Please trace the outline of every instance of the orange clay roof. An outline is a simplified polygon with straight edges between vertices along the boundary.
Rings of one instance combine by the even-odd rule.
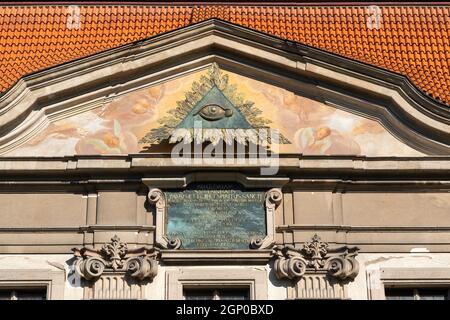
[[[435,99],[450,106],[450,7],[440,6],[381,6],[381,29],[367,28],[368,8],[364,6],[286,6],[212,5],[200,6],[193,5],[173,6],[132,6],[128,5],[114,6],[87,5],[81,7],[81,25],[79,29],[67,29],[68,6],[19,6],[0,7],[0,92],[4,92],[21,77],[30,73],[128,43],[146,38],[208,19],[217,18],[282,38],[298,42],[377,66],[405,75],[420,89]]]

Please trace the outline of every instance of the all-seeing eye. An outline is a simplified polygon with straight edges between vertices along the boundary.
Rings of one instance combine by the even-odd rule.
[[[208,104],[210,105],[206,105],[197,113],[203,118],[207,120],[214,121],[219,120],[225,117],[229,117],[231,116],[233,112],[231,109],[225,108],[216,104]]]

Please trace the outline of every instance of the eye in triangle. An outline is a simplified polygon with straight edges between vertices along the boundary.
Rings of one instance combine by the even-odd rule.
[[[213,128],[214,129],[249,129],[253,128],[250,124],[234,105],[215,84],[194,106],[190,112],[186,116],[183,120],[176,128],[177,129],[183,128],[186,129],[190,129],[199,126],[201,121],[201,127],[207,129]]]
[[[228,75],[222,72],[217,64],[213,63],[205,75],[201,76],[199,81],[193,82],[191,90],[185,93],[185,99],[177,102],[177,106],[168,112],[169,116],[160,119],[160,127],[152,129],[141,139],[140,143],[158,144],[164,141],[175,143],[181,140],[201,142],[208,141],[216,142],[221,139],[227,143],[234,141],[244,144],[250,143],[267,145],[272,140],[269,125],[271,121],[261,116],[262,112],[250,100],[246,100],[238,91],[238,86],[230,83]],[[290,142],[280,132],[278,143],[289,144]],[[202,137],[197,137],[194,131],[198,132],[201,127]]]
[[[211,121],[219,120],[225,117],[231,117],[233,114],[233,110],[224,108],[219,105],[215,104],[208,104],[210,105],[206,105],[198,112],[194,115],[200,115],[203,119]]]

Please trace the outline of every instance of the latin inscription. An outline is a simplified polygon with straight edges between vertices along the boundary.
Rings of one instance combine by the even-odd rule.
[[[165,192],[167,198],[168,214],[166,225],[168,239],[180,238],[182,242],[182,248],[189,249],[248,249],[251,239],[264,238],[266,234],[266,216],[264,205],[264,190],[245,190],[239,184],[219,183],[198,183],[189,185],[186,190],[169,191]]]

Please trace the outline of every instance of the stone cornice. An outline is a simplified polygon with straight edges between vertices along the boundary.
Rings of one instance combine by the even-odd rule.
[[[348,232],[376,232],[378,233],[387,232],[446,232],[450,231],[450,226],[361,226],[339,225],[313,225],[295,224],[293,225],[280,225],[276,227],[277,232],[287,232],[308,230],[325,231]]]
[[[92,232],[104,230],[126,231],[141,232],[150,231],[154,231],[156,227],[149,225],[93,225],[91,226],[85,226],[73,227],[69,226],[53,227],[0,227],[0,232],[32,232],[36,233],[43,232],[73,232],[77,233],[88,232]]]
[[[450,232],[450,226],[361,226],[339,225],[308,225],[296,224],[294,225],[280,225],[276,226],[276,232],[289,232],[297,230],[337,231],[348,232]],[[112,230],[117,231],[153,231],[157,228],[154,226],[106,226],[96,225],[98,226],[80,227],[27,227],[4,227],[0,228],[0,232],[5,233],[52,233],[69,233],[92,232],[98,230],[104,230],[108,231]],[[249,252],[255,252],[255,250],[249,250]],[[188,252],[185,249],[184,252]]]
[[[135,89],[158,83],[179,75],[197,70],[215,61],[226,69],[250,75],[281,86],[310,98],[372,118],[383,123],[392,134],[413,147],[428,154],[450,154],[450,109],[426,96],[416,88],[404,77],[381,69],[302,45],[283,40],[222,21],[213,19],[142,41],[137,42],[41,71],[23,78],[0,98],[0,155],[12,150],[36,135],[47,123],[100,106],[114,98]]]
[[[177,177],[154,177],[142,178],[142,182],[149,186],[157,186],[160,188],[183,188],[193,182],[201,181],[202,182],[214,181],[231,182],[238,182],[244,186],[249,188],[254,187],[282,187],[289,182],[289,178],[285,177],[269,176],[271,177],[253,177],[237,172],[224,174],[220,172],[205,172],[197,171],[199,172],[189,173],[183,176]]]
[[[97,173],[106,172],[127,172],[131,170],[135,173],[150,172],[163,173],[166,168],[175,178],[181,172],[210,172],[218,169],[236,173],[239,181],[239,172],[261,168],[263,164],[252,161],[239,159],[240,163],[223,165],[224,159],[218,159],[216,163],[207,162],[198,164],[190,164],[181,165],[172,161],[169,154],[132,154],[130,155],[102,156],[35,157],[0,157],[0,173],[24,173],[29,172],[40,173],[56,173],[60,172],[75,173],[90,172],[95,169]],[[429,157],[376,157],[354,156],[304,156],[300,154],[281,154],[277,158],[273,157],[274,164],[278,164],[280,171],[287,172],[312,171],[318,173],[333,170],[343,172],[366,173],[386,172],[425,173],[440,172],[447,173],[450,169],[450,157],[441,156]],[[171,182],[183,185],[189,182],[201,173],[195,173],[187,176],[181,180]],[[257,184],[256,178],[262,179],[258,174],[253,178],[246,177],[248,184]],[[278,182],[272,182],[276,185],[282,185],[286,183],[280,175],[277,176]],[[148,176],[156,181],[161,178]],[[121,182],[110,178],[111,182]],[[170,179],[169,175],[163,176]]]
[[[193,265],[191,264],[200,265],[231,264],[229,265],[235,264],[240,265],[245,264],[256,265],[254,264],[266,265],[271,258],[271,250],[266,250],[261,250],[184,250],[161,250],[161,261],[168,265],[174,264]]]

